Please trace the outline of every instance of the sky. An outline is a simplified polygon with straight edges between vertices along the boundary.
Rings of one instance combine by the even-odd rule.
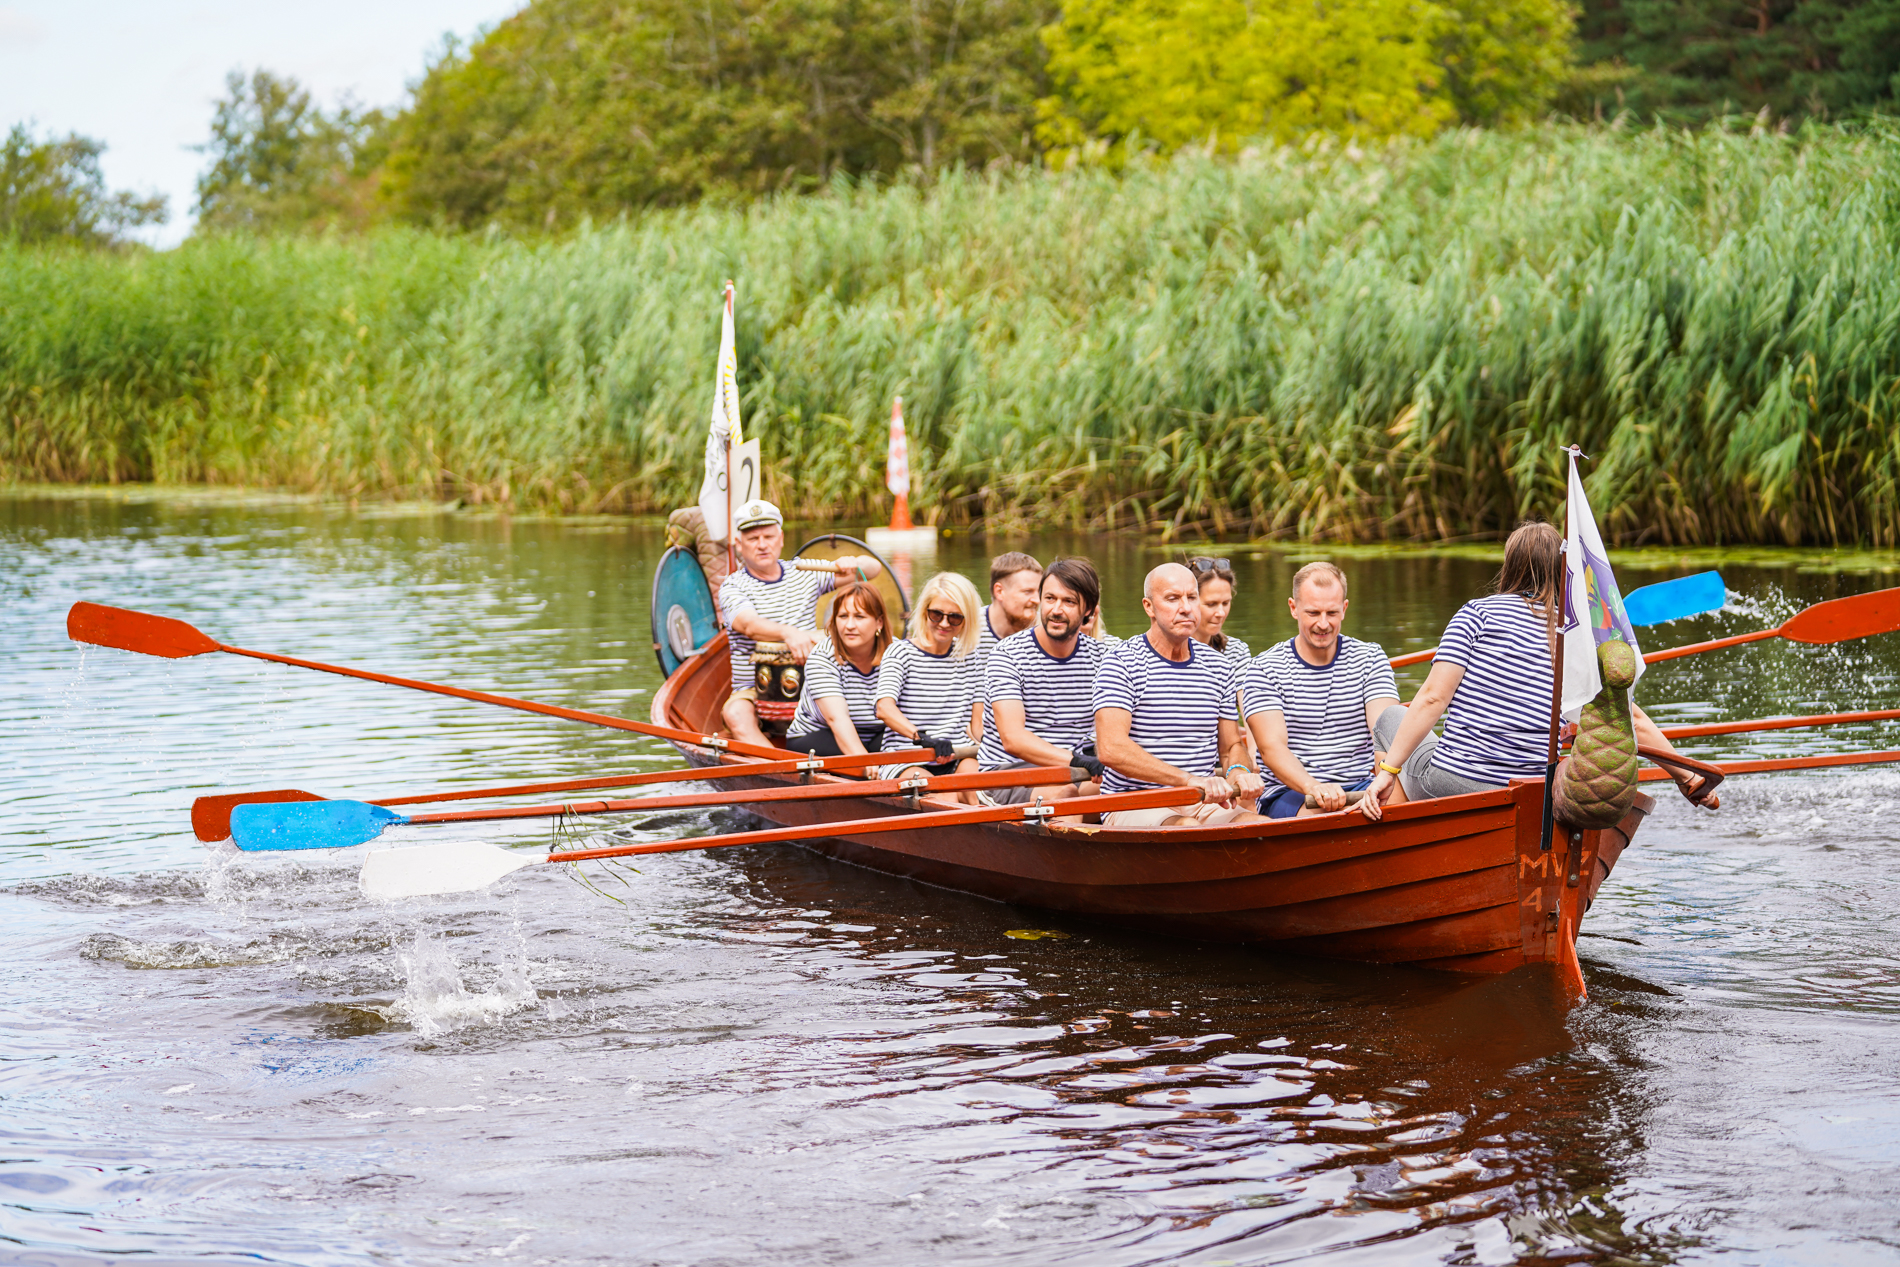
[[[172,219],[139,235],[159,247],[174,245],[190,232],[195,180],[207,158],[189,148],[207,140],[212,112],[230,70],[264,68],[296,78],[327,108],[347,93],[366,106],[398,104],[450,32],[465,40],[521,7],[522,0],[324,0],[321,4],[262,0],[0,0],[0,131],[27,122],[38,137],[76,132],[106,143],[101,165],[110,189],[167,195]]]

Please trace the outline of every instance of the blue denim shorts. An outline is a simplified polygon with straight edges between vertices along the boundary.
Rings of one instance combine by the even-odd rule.
[[[1259,804],[1259,812],[1266,817],[1278,819],[1296,817],[1304,805],[1304,793],[1282,786],[1276,791],[1269,792],[1262,797]],[[1355,783],[1343,786],[1349,791],[1361,791],[1370,787],[1373,780],[1369,777]]]

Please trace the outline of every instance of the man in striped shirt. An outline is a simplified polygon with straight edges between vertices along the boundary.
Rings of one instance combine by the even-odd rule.
[[[1105,767],[1102,792],[1115,793],[1165,786],[1198,788],[1204,798],[1200,805],[1179,809],[1117,811],[1104,816],[1105,826],[1128,827],[1223,824],[1260,819],[1250,810],[1264,786],[1250,764],[1238,719],[1236,667],[1221,654],[1193,638],[1200,612],[1196,577],[1183,565],[1170,563],[1155,568],[1145,579],[1143,605],[1152,620],[1149,631],[1114,648],[1098,668],[1094,698],[1097,752]]]
[[[1095,672],[1105,649],[1101,643],[1081,633],[1099,605],[1100,580],[1090,561],[1080,557],[1054,560],[1040,575],[1036,624],[997,643],[989,657],[984,676],[984,696],[989,705],[978,757],[981,771],[1066,766],[1088,770],[1091,780],[1054,788],[995,788],[982,796],[990,804],[1026,803],[1037,796],[1049,801],[1095,792],[1103,768],[1093,755],[1094,717],[1092,702]]]
[[[849,578],[867,579],[880,569],[872,556],[846,556],[836,560],[833,574],[798,571],[786,567],[781,560],[784,542],[782,513],[770,502],[752,499],[734,511],[735,551],[742,566],[721,583],[718,596],[722,617],[728,627],[732,691],[721,712],[732,738],[762,746],[768,742],[759,725],[752,662],[752,653],[759,641],[782,642],[800,664],[804,663],[816,641],[816,604],[818,598]]]
[[[1367,788],[1374,774],[1374,762],[1385,754],[1373,730],[1384,710],[1398,703],[1396,680],[1381,646],[1343,636],[1341,629],[1348,605],[1346,577],[1334,564],[1316,561],[1294,575],[1289,607],[1299,631],[1295,638],[1267,649],[1250,663],[1242,679],[1242,709],[1259,751],[1265,789],[1260,810],[1272,819],[1345,809],[1347,791]],[[1315,810],[1304,809],[1308,795],[1318,803]]]
[[[979,674],[983,672],[989,653],[1003,639],[1030,628],[1035,620],[1043,566],[1032,556],[1022,552],[1007,552],[992,559],[990,567],[990,593],[992,601],[980,610],[978,626],[978,640],[975,652]]]

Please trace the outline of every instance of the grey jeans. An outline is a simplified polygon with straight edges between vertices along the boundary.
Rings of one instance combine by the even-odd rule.
[[[1433,761],[1441,736],[1430,731],[1402,764],[1400,783],[1409,801],[1491,790],[1503,785],[1477,781],[1437,766]],[[1392,705],[1382,712],[1374,727],[1375,747],[1388,752],[1406,715],[1406,705]]]

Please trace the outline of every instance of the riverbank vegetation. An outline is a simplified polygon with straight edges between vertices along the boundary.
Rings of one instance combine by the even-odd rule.
[[[879,184],[838,178],[820,194],[661,210],[543,238],[437,233],[392,226],[353,236],[206,235],[161,255],[0,248],[0,474],[19,480],[237,483],[568,509],[650,510],[687,503],[698,487],[721,280],[737,279],[740,373],[749,430],[763,439],[770,493],[804,515],[881,516],[884,418],[900,392],[913,430],[914,505],[944,522],[1026,523],[1373,540],[1490,536],[1561,501],[1559,443],[1581,443],[1598,512],[1623,543],[1895,543],[1900,510],[1900,133],[1872,126],[1682,131],[1551,124],[1507,133],[1462,129],[1360,149],[1319,141],[1216,157],[1190,146],[1174,157],[1056,171],[1021,168]]]

